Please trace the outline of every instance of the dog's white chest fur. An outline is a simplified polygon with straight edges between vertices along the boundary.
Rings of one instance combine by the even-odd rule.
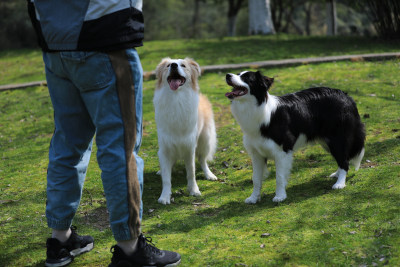
[[[276,109],[279,103],[277,98],[269,94],[267,103],[263,103],[262,105],[257,105],[255,97],[243,97],[242,99],[233,101],[231,107],[231,112],[239,124],[244,135],[243,136],[244,144],[247,148],[250,146],[257,150],[262,156],[272,158],[276,157],[273,153],[277,148],[277,144],[271,140],[261,136],[260,127],[263,123],[266,127],[270,122],[271,116]]]
[[[179,146],[174,146],[179,144],[184,145],[186,143],[191,146],[196,142],[197,134],[197,130],[199,94],[193,90],[187,90],[173,91],[166,87],[156,90],[153,101],[155,109],[155,118],[157,126],[159,141],[165,144],[169,144],[177,149],[175,152],[181,155]]]
[[[153,100],[155,111],[155,118],[157,126],[159,151],[158,152],[160,164],[163,187],[161,195],[158,202],[164,204],[170,204],[171,198],[171,176],[172,168],[177,160],[183,160],[185,164],[189,195],[197,196],[201,196],[195,177],[195,158],[197,157],[202,168],[206,179],[211,180],[216,180],[217,178],[210,170],[206,160],[212,160],[216,147],[216,133],[211,104],[205,96],[199,93],[198,77],[201,73],[200,67],[196,62],[191,59],[176,59],[164,58],[156,68],[157,84]]]

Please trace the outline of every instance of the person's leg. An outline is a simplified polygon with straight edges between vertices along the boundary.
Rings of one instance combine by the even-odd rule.
[[[53,229],[52,238],[47,239],[47,253],[46,266],[63,266],[69,264],[76,255],[92,250],[94,242],[92,237],[77,235],[75,229],[71,227],[72,220],[78,207],[81,197],[83,184],[90,157],[94,127],[82,101],[78,90],[68,78],[63,67],[62,59],[59,53],[44,53],[43,57],[46,68],[46,75],[49,91],[53,105],[54,113],[55,130],[51,142],[49,152],[49,161],[47,179],[47,197],[46,214],[49,227]]]
[[[125,51],[117,51],[109,54],[92,52],[88,53],[83,53],[79,64],[67,68],[74,82],[81,92],[81,96],[96,129],[97,160],[102,171],[102,179],[108,207],[111,227],[114,237],[118,241],[136,240],[140,233],[140,211],[141,197],[138,173],[138,165],[134,151],[137,140],[135,96],[135,89],[130,67]],[[69,60],[79,60],[76,56]],[[141,113],[140,115],[140,126],[141,124]],[[139,75],[142,76],[141,69]]]
[[[82,189],[91,152],[92,140],[95,130],[90,117],[80,96],[78,89],[67,78],[64,73],[62,65],[62,60],[59,53],[44,53],[44,59],[46,66],[46,76],[48,87],[54,110],[54,117],[55,129],[51,142],[49,152],[49,162],[47,176],[47,197],[46,214],[49,228],[59,230],[68,230],[70,226],[81,198]]]
[[[132,198],[131,194],[139,195],[139,199],[135,198],[135,202],[130,201],[130,204],[141,204],[140,192],[137,190],[142,190],[143,176],[143,160],[137,156],[140,146],[142,134],[142,70],[139,58],[137,53],[133,48],[125,51],[116,51],[109,54],[116,76],[116,81],[121,111],[124,123],[124,128],[125,146],[128,148],[125,154],[127,161],[127,176],[129,188],[128,193],[129,199]],[[180,262],[180,254],[169,251],[162,251],[151,245],[151,239],[145,237],[140,233],[138,237],[131,233],[131,239],[120,238],[114,234],[117,241],[117,245],[113,247],[113,255],[110,267],[117,266],[120,264],[131,264],[134,266],[145,266],[149,265],[153,266],[177,266]],[[139,214],[135,213],[133,215],[141,217],[142,206],[140,208]],[[131,226],[135,231],[135,225],[131,223],[136,221],[130,220]],[[136,176],[133,180],[131,176]],[[129,211],[132,212],[132,206]]]

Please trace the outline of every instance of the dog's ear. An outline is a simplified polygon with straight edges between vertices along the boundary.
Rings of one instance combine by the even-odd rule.
[[[189,64],[192,70],[193,70],[196,77],[196,80],[201,74],[201,69],[198,63],[191,58],[185,58],[184,60]]]
[[[264,84],[267,89],[268,91],[272,85],[274,81],[274,78],[270,78],[266,76],[262,75],[263,74],[259,71],[256,72],[258,73],[256,73],[259,79],[261,79],[263,84]]]
[[[157,81],[158,80],[157,84],[157,88],[159,88],[161,86],[162,80],[162,74],[166,67],[168,63],[171,60],[168,56],[167,58],[163,58],[156,68],[155,73]]]
[[[156,68],[155,72],[156,76],[156,78],[161,78],[162,76],[162,72],[168,63],[171,59],[172,58],[167,57],[165,58],[163,58]]]
[[[274,78],[270,78],[266,76],[264,76],[264,79],[267,85],[268,89],[269,90],[272,85],[274,81]]]
[[[198,78],[201,74],[201,69],[198,63],[193,60],[194,59],[189,58],[185,58],[184,60],[188,65],[187,67],[190,71],[192,87],[195,90],[199,90],[198,79]]]

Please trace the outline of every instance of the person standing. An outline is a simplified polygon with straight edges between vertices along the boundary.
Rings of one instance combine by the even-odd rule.
[[[92,148],[94,135],[98,150],[97,156],[110,219],[110,226],[117,244],[111,248],[113,255],[109,266],[177,266],[182,258],[178,253],[156,248],[141,232],[143,178],[144,162],[138,155],[142,137],[142,93],[143,71],[136,47],[142,46],[144,34],[144,25],[141,0],[27,0],[29,14],[43,52],[47,84],[54,111],[55,130],[50,144],[47,183],[46,217],[48,226],[52,229],[52,237],[46,241],[47,251],[46,266],[65,266],[71,262],[76,256],[93,249],[94,241],[91,236],[79,236],[72,222],[81,199],[83,186]]]

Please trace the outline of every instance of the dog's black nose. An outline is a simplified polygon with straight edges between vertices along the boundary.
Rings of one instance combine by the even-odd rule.
[[[171,65],[171,69],[176,69],[178,67],[177,63],[172,63]]]
[[[226,81],[230,81],[230,80],[232,76],[232,75],[228,73],[227,75],[226,73]]]

